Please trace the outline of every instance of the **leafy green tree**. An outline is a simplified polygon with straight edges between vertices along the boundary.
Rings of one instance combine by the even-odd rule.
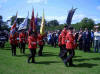
[[[61,24],[58,26],[46,26],[46,31],[50,31],[61,30],[64,28],[65,24]]]
[[[50,26],[59,26],[59,22],[56,20],[52,20],[47,23],[49,27]]]
[[[83,28],[93,29],[94,25],[95,24],[93,20],[88,18],[83,18],[81,22],[79,23],[81,26],[81,28],[85,29]]]
[[[9,26],[6,24],[7,23],[3,21],[3,17],[0,15],[0,30],[8,30],[9,32]]]
[[[96,25],[100,26],[100,23],[96,24]]]
[[[72,24],[73,27],[78,30],[81,28],[83,29],[88,28],[89,29],[93,29],[94,25],[95,24],[93,20],[86,17],[84,18],[79,22],[75,24]]]
[[[8,25],[6,25],[6,22],[3,22],[1,29],[1,30],[5,30],[10,31],[10,29]]]
[[[78,30],[83,27],[79,24],[81,23],[75,23],[77,24],[72,24],[73,27],[77,30]]]

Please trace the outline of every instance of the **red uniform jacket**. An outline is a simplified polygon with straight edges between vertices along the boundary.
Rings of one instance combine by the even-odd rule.
[[[65,45],[66,44],[65,40],[67,32],[68,31],[64,29],[64,31],[63,29],[61,33],[62,39],[61,43],[62,41],[62,45]]]
[[[9,40],[11,45],[12,44],[17,45],[17,33],[16,33],[13,35],[10,34]]]
[[[28,37],[28,48],[30,49],[34,48],[35,50],[37,47],[37,38],[31,35],[31,36]]]
[[[26,43],[26,34],[22,32],[19,34],[19,42],[22,43]]]
[[[40,34],[38,34],[38,40],[37,38],[38,44],[39,45],[43,45],[44,44],[43,41],[43,36]]]
[[[66,42],[67,40],[66,44],[66,48],[69,50],[75,49],[75,38],[71,32],[68,32],[66,36]]]
[[[62,45],[61,41],[62,43],[62,35],[60,33],[58,40],[58,45],[61,46]]]

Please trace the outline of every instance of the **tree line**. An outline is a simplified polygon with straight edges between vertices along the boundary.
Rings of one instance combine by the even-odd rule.
[[[93,19],[85,17],[85,19],[84,17],[81,21],[71,25],[77,30],[81,29],[79,28],[85,29],[83,28],[93,29],[94,25],[99,25],[100,27],[100,23],[96,24],[95,23]],[[68,25],[66,23],[64,24],[58,24],[60,23],[56,20],[47,21],[45,18],[45,27],[46,31],[50,30],[51,31],[56,30],[60,30],[65,26],[63,25]],[[12,16],[10,20],[8,20],[5,22],[4,23],[3,18],[0,14],[0,30],[5,30],[3,29],[10,30],[10,27],[7,25],[6,25],[8,21],[11,21],[10,25],[11,24],[12,26],[14,21],[16,17],[17,16]],[[43,17],[38,17],[37,20],[38,26],[37,24],[37,29],[41,28],[40,27],[41,22],[42,18]],[[17,23],[18,25],[22,23],[23,22],[25,18],[17,18]],[[30,19],[28,19],[28,24],[30,24]]]

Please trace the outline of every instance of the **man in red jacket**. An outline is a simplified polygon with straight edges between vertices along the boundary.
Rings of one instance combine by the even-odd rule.
[[[69,66],[74,66],[73,61],[72,63],[72,59],[74,55],[74,51],[76,43],[75,42],[75,38],[73,34],[73,27],[69,27],[69,31],[66,36],[66,42],[67,40],[66,44],[67,54],[69,51],[69,56],[66,57],[66,59],[64,59],[64,64],[65,62],[66,66],[69,61]]]
[[[43,46],[44,46],[43,35],[42,36],[39,32],[38,37],[38,39],[37,39],[39,47],[39,50],[38,55],[41,56],[42,56]]]
[[[19,35],[20,48],[20,53],[21,53],[25,54],[25,50],[26,38],[27,37],[25,31],[23,29],[22,31]]]
[[[30,51],[30,55],[28,59],[28,63],[30,63],[31,58],[32,59],[32,63],[35,63],[35,58],[37,45],[37,34],[34,32],[30,32],[28,38],[28,47]]]
[[[64,62],[64,60],[67,56],[66,43],[66,35],[68,30],[68,26],[64,26],[64,28],[61,33],[61,49],[60,53],[60,57]]]
[[[17,40],[17,32],[16,32],[13,34],[10,33],[9,41],[10,41],[12,53],[12,56],[16,56],[16,52]]]

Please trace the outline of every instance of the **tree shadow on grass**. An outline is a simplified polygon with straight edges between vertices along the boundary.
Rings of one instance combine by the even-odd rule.
[[[11,50],[11,48],[4,48],[1,50]]]
[[[11,47],[0,47],[0,50],[11,50]]]
[[[89,53],[95,53],[92,49]]]
[[[87,63],[82,63],[75,66],[76,67],[84,67],[91,68],[95,66],[99,66],[97,64]]]
[[[30,55],[28,54],[25,54],[21,55],[16,55],[16,57],[24,57],[24,56],[28,57]]]
[[[59,61],[43,61],[39,62],[36,62],[36,64],[42,64],[49,65],[53,63],[62,63]]]
[[[43,52],[43,56],[41,57],[47,57],[58,56],[56,53],[48,52]]]
[[[93,60],[100,60],[100,58],[98,57],[94,58],[90,58]]]
[[[74,59],[74,61],[82,62],[83,61],[88,60],[86,61],[93,60],[100,60],[100,58],[99,57],[95,57],[95,58],[83,59],[85,58],[81,59]]]
[[[81,57],[83,56],[75,56],[72,58],[76,58]]]
[[[81,62],[87,60],[91,60],[89,59],[74,59],[74,61],[76,61]]]

